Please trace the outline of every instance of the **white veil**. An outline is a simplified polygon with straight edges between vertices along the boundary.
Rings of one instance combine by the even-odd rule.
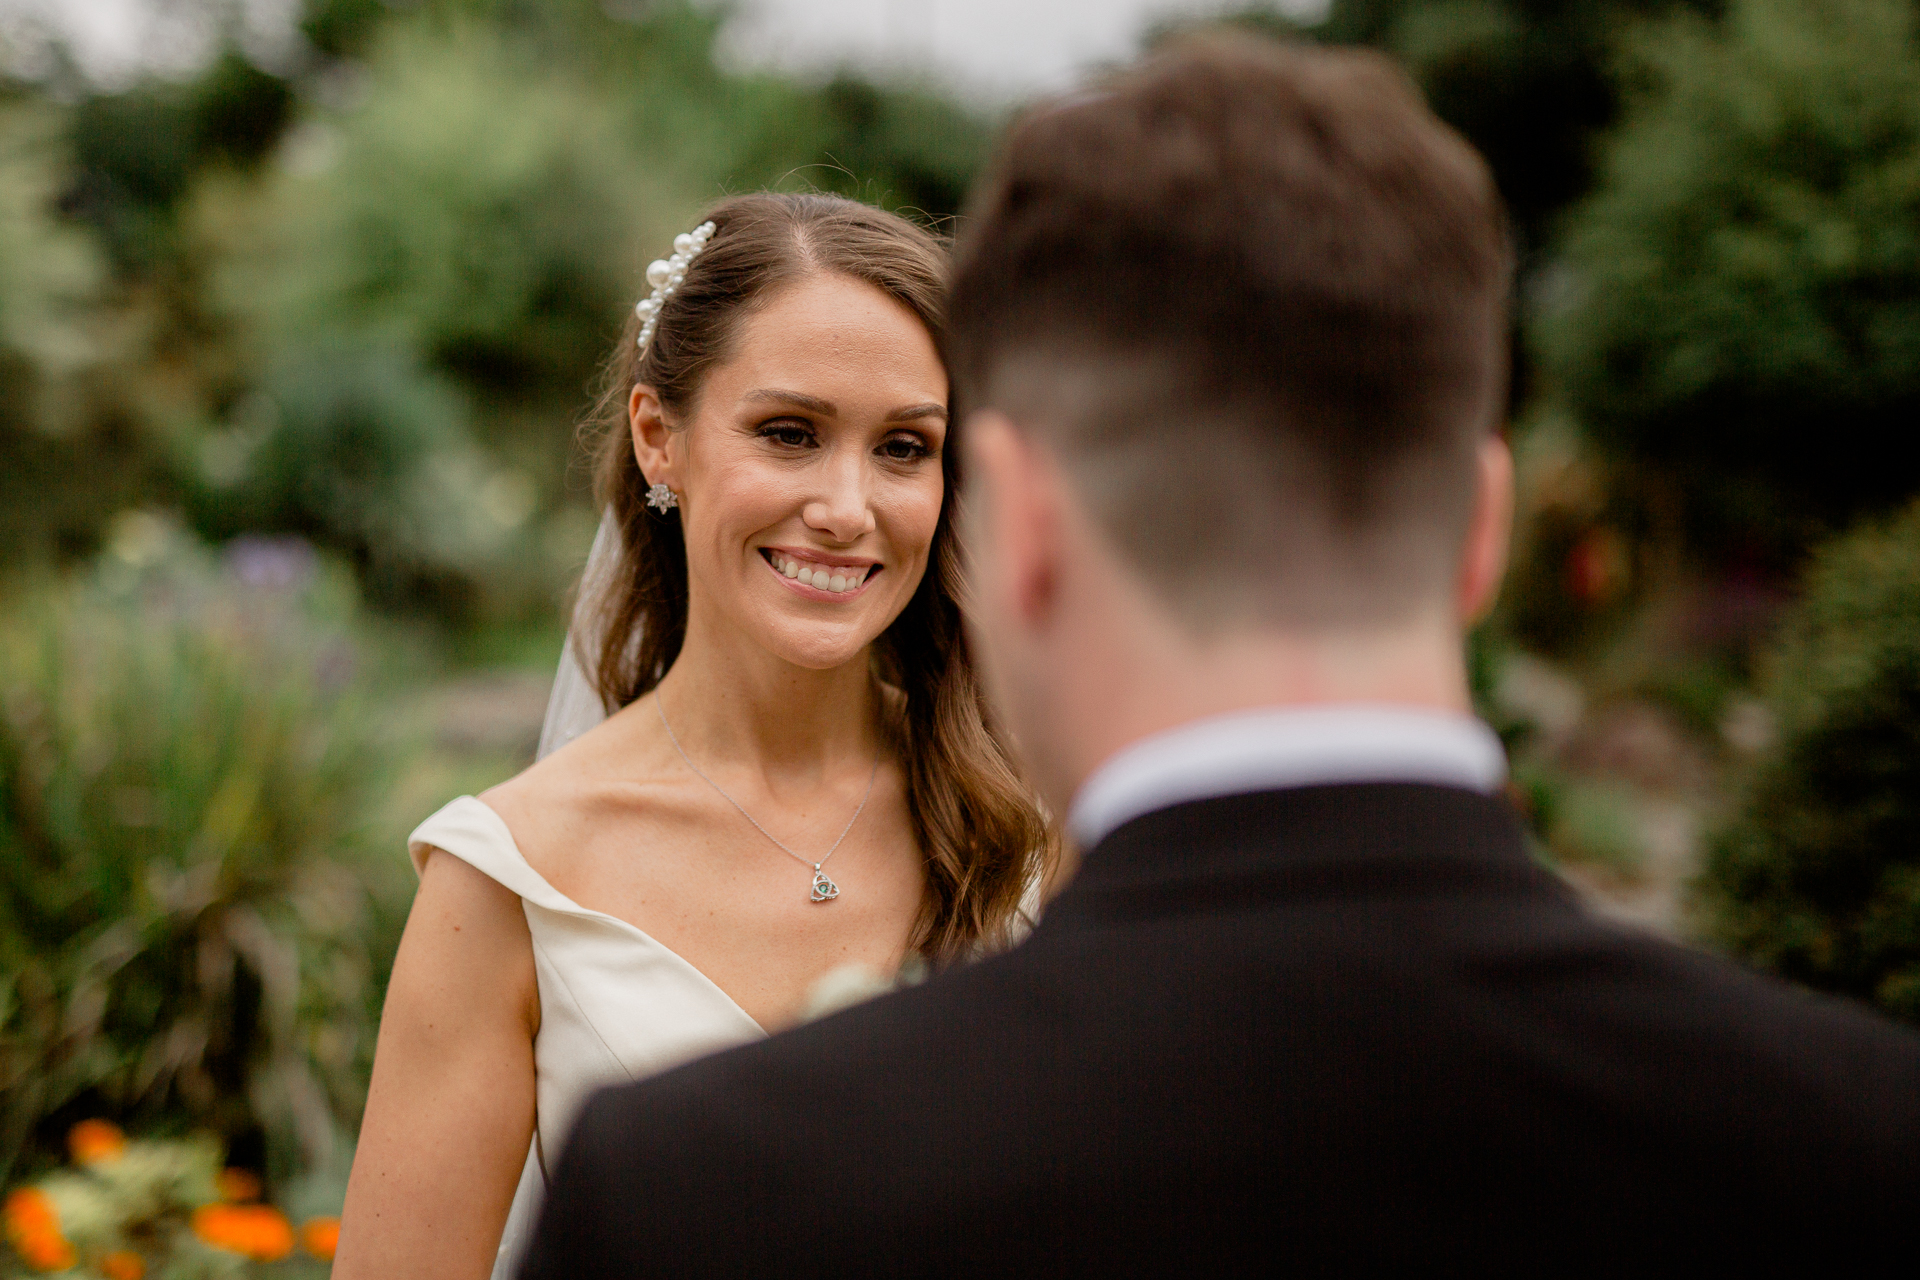
[[[578,655],[584,650],[590,661],[598,654],[599,638],[593,631],[589,610],[597,602],[618,557],[620,532],[611,508],[602,515],[576,598],[570,626],[548,702],[535,759],[542,758],[604,720],[607,713],[599,695],[588,680]]]

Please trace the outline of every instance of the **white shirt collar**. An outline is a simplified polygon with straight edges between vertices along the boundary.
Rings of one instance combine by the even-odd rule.
[[[1249,710],[1198,720],[1136,741],[1109,758],[1079,787],[1068,813],[1068,830],[1082,849],[1090,849],[1112,831],[1135,817],[1187,801],[1291,787],[1376,782],[1419,782],[1492,793],[1506,778],[1506,759],[1500,740],[1484,723],[1466,714],[1393,705],[1342,704],[1318,707]]]

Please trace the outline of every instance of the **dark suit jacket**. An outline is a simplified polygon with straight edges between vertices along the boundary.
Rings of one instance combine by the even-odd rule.
[[[1530,859],[1507,807],[1477,794],[1430,785],[1361,785],[1275,791],[1186,804],[1138,818],[1103,840],[1024,946],[914,989],[592,1099],[567,1148],[524,1277],[1079,1274],[1198,1275],[1408,1261],[1467,1271],[1590,1272],[1645,1258],[1663,1268],[1859,1248],[1897,1236],[1909,1264],[1920,1215],[1920,1038],[1847,1004],[1802,993],[1693,951],[1596,921]]]

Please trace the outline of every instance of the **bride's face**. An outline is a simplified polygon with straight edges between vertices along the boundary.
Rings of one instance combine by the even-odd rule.
[[[791,663],[820,670],[852,661],[902,612],[923,577],[941,509],[948,381],[931,336],[912,311],[872,285],[839,275],[815,274],[782,289],[740,321],[729,360],[709,371],[688,421],[667,427],[651,387],[637,387],[630,404],[637,458],[649,482],[664,483],[680,495],[690,583],[689,628],[711,625],[739,629]]]

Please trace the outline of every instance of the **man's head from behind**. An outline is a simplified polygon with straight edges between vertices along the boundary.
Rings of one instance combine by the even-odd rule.
[[[1508,257],[1497,196],[1479,156],[1429,114],[1404,76],[1378,56],[1218,35],[1181,43],[1104,86],[1039,107],[1017,123],[973,201],[957,254],[950,345],[956,394],[988,513],[975,522],[986,555],[1016,560],[1030,580],[1004,586],[1005,609],[984,600],[990,666],[1004,667],[1025,640],[996,633],[1052,626],[1049,608],[1101,612],[1088,601],[1047,598],[1059,573],[1024,556],[1036,536],[1075,573],[1074,522],[1117,589],[1197,646],[1237,636],[1352,637],[1448,618],[1457,642],[1463,560],[1486,500],[1487,444],[1504,400]],[[1006,529],[993,512],[998,499],[1006,448],[1062,482],[1058,504],[1044,494]],[[1000,672],[1002,701],[1023,697]],[[984,570],[988,595],[1005,564]],[[1044,671],[1011,681],[1050,683]]]

